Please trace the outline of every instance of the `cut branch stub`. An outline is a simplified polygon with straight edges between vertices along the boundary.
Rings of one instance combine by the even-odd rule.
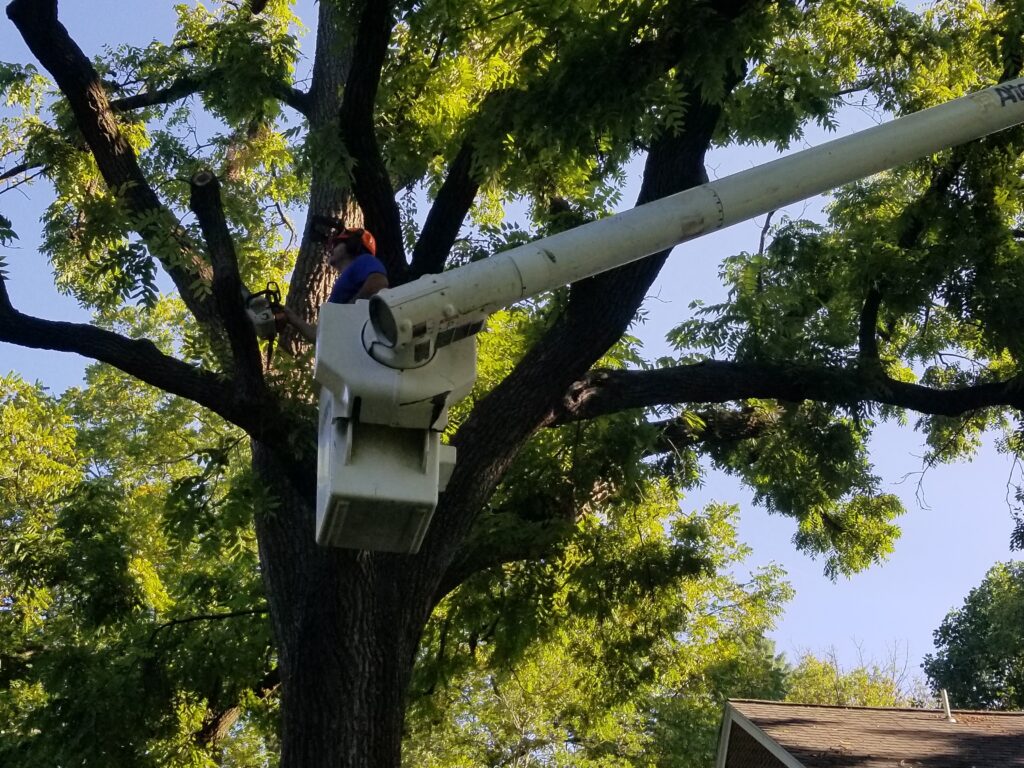
[[[205,187],[211,184],[217,184],[219,187],[216,176],[210,170],[202,170],[193,175],[191,183],[194,187]]]

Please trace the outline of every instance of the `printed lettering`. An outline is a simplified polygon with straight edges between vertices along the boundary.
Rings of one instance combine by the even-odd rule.
[[[1018,96],[1015,92],[1015,88],[1011,86],[997,86],[995,90],[1001,99],[1000,106],[1005,106],[1006,102],[1018,103]]]

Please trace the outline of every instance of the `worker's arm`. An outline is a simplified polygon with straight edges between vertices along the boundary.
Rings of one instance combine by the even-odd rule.
[[[284,314],[290,324],[308,341],[315,343],[317,332],[317,327],[307,322],[300,317],[292,310],[286,307],[283,307]]]
[[[369,274],[357,294],[353,297],[352,301],[363,299],[368,299],[382,290],[389,287],[389,283],[386,275],[378,272]]]
[[[367,299],[389,286],[386,275],[379,273],[371,273],[367,277],[359,291],[351,301],[362,299]],[[305,321],[289,308],[283,307],[284,314],[290,324],[308,341],[316,343],[317,327]]]

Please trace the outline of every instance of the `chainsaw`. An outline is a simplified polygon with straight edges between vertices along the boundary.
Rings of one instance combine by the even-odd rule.
[[[278,285],[274,282],[269,282],[266,289],[260,292],[250,293],[243,287],[243,295],[246,311],[254,327],[256,334],[260,339],[273,340],[286,324],[286,320],[281,302],[281,294]]]

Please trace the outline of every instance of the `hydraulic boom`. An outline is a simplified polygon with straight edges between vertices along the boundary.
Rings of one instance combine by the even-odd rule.
[[[528,297],[618,267],[710,232],[754,217],[860,179],[986,135],[1024,121],[1024,78],[1007,82],[777,160],[440,274],[426,276],[372,298],[370,312],[376,336],[383,344],[397,349],[423,343],[450,329],[481,320],[493,312]]]

